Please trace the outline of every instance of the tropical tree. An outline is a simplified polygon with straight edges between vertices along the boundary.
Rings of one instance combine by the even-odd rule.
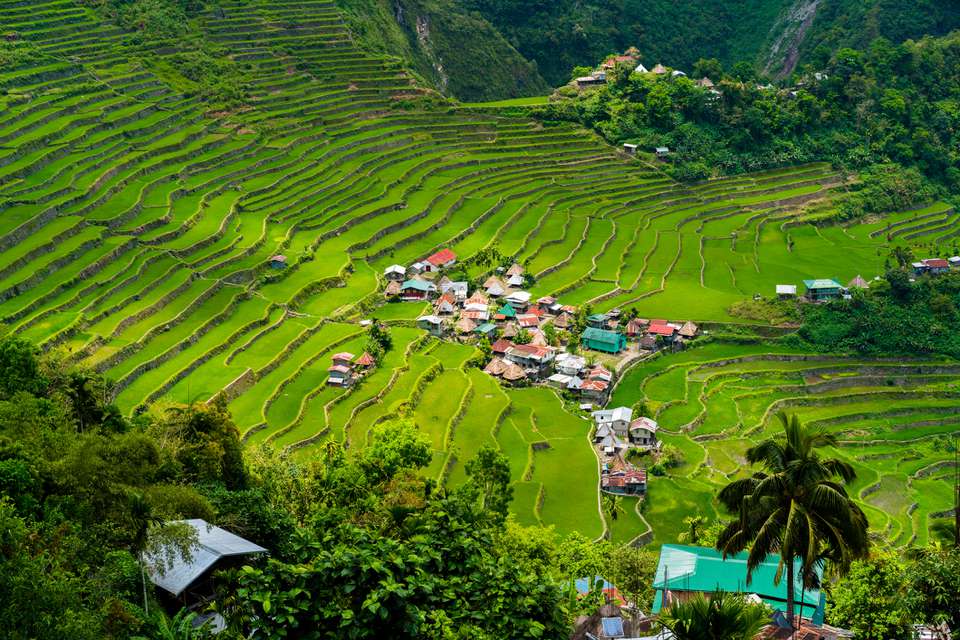
[[[694,516],[688,516],[683,519],[683,523],[687,527],[687,531],[681,532],[678,536],[678,541],[695,545],[699,543],[702,535],[703,530],[706,526],[708,521],[703,515],[696,515]]]
[[[675,603],[660,612],[659,619],[662,624],[671,630],[677,640],[752,640],[756,635],[769,621],[769,614],[765,607],[748,603],[744,598],[738,595],[719,591],[709,596],[698,594],[688,601]]]
[[[772,552],[781,556],[777,579],[781,579],[785,569],[787,578],[787,617],[793,622],[796,579],[795,561],[799,559],[800,576],[804,587],[819,587],[818,568],[828,561],[837,575],[846,575],[853,560],[866,557],[869,547],[866,516],[848,495],[845,486],[856,477],[851,465],[838,459],[822,457],[817,449],[836,445],[836,437],[823,431],[804,427],[797,418],[781,412],[778,416],[784,433],[782,438],[768,439],[746,451],[749,463],[762,465],[764,470],[729,484],[719,494],[720,503],[738,516],[724,528],[717,541],[717,548],[726,556],[750,548],[747,562],[749,583],[752,571]]]
[[[612,522],[616,522],[625,512],[622,502],[622,498],[619,496],[607,493],[602,493],[602,509],[604,513]]]

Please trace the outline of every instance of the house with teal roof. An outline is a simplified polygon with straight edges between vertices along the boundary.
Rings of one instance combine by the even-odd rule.
[[[806,289],[805,296],[812,301],[818,301],[832,299],[840,297],[843,292],[843,287],[840,283],[833,279],[816,279],[812,280],[803,280]]]
[[[592,327],[587,327],[581,335],[581,342],[584,348],[609,353],[618,353],[626,348],[626,337],[618,332],[605,330]]]
[[[753,570],[749,585],[747,581],[747,551],[724,558],[722,552],[706,547],[665,544],[662,548],[653,586],[655,595],[652,611],[655,615],[665,606],[676,599],[682,600],[696,593],[710,594],[718,590],[746,595],[755,594],[765,603],[774,609],[786,612],[787,606],[787,585],[786,570],[778,585],[776,579],[780,558],[775,554],[769,554],[762,564]],[[795,560],[795,602],[796,612],[816,624],[823,624],[824,618],[825,596],[819,589],[804,588],[800,576],[800,560]],[[817,576],[822,578],[822,566],[817,569]]]

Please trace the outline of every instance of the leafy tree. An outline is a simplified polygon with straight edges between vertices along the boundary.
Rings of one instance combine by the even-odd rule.
[[[921,551],[909,569],[911,580],[911,591],[917,599],[916,611],[919,622],[936,623],[946,621],[952,630],[960,629],[960,599],[956,598],[960,590],[960,549],[934,545]]]
[[[911,635],[912,612],[911,608],[910,585],[907,568],[899,557],[890,551],[874,553],[869,559],[859,560],[852,563],[850,573],[832,589],[832,598],[827,611],[830,622],[854,632],[857,638],[869,640],[884,640],[888,638],[905,638]]]
[[[659,617],[662,624],[672,631],[677,640],[752,640],[769,621],[769,613],[765,607],[747,603],[741,596],[724,592],[716,592],[708,596],[698,594],[688,601],[675,603],[661,612]]]
[[[480,508],[495,514],[501,518],[506,518],[513,493],[511,482],[509,460],[498,450],[489,445],[484,445],[479,450],[476,457],[467,462],[465,470],[470,482],[477,490]]]
[[[602,496],[602,506],[604,514],[613,522],[616,522],[625,512],[622,501],[622,497],[613,494],[603,493]]]
[[[687,529],[678,535],[678,541],[693,545],[699,545],[703,529],[707,526],[708,522],[705,516],[698,515],[684,517],[683,522]]]
[[[805,428],[795,416],[790,417],[781,412],[778,416],[784,437],[766,440],[746,451],[746,459],[752,464],[760,464],[765,470],[728,484],[719,494],[720,503],[737,516],[721,533],[716,547],[726,556],[750,548],[747,562],[749,583],[752,571],[764,561],[768,554],[775,553],[780,556],[781,567],[785,567],[787,583],[787,616],[792,621],[794,616],[795,590],[795,559],[800,561],[800,578],[805,586],[818,587],[816,568],[827,560],[838,575],[846,574],[854,560],[865,557],[869,548],[866,516],[847,494],[845,486],[855,478],[855,472],[849,464],[838,459],[822,458],[817,449],[836,445],[836,437],[823,431]]]
[[[39,350],[31,343],[21,338],[7,336],[0,341],[0,398],[9,398],[20,391],[41,397],[46,391],[46,379],[41,372],[38,358]]]

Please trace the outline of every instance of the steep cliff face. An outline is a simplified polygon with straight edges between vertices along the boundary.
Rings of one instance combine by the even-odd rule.
[[[528,61],[504,39],[502,35],[481,16],[464,11],[452,3],[435,0],[336,0],[358,44],[369,50],[398,57],[428,84],[444,94],[468,101],[518,97],[545,93],[550,89],[538,72],[536,65]]]
[[[776,78],[784,77],[792,73],[799,61],[801,48],[807,35],[811,28],[817,15],[817,11],[823,0],[798,0],[786,9],[771,30],[771,45],[765,53],[765,59],[762,65],[764,74]]]

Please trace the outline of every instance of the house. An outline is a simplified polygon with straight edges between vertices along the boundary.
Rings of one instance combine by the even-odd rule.
[[[278,269],[284,269],[287,265],[287,256],[280,254],[272,256],[269,260],[269,264],[271,268]]]
[[[857,289],[865,289],[869,288],[869,284],[859,273],[855,278],[848,283],[847,288],[848,290]]]
[[[950,258],[948,258],[948,262],[952,268],[956,268],[960,267],[960,256],[954,256]]]
[[[657,340],[657,336],[648,334],[645,334],[639,341],[639,345],[640,349],[647,351],[653,351],[657,350],[658,346]]]
[[[574,319],[573,315],[565,312],[561,312],[552,321],[553,325],[558,329],[566,330],[574,324]]]
[[[593,75],[577,77],[575,81],[579,89],[582,89],[606,84],[606,79],[605,74],[597,74]]]
[[[407,271],[408,275],[419,275],[426,272],[430,270],[430,264],[423,261],[419,261],[414,263],[409,267]]]
[[[609,317],[605,314],[594,314],[587,317],[587,326],[599,329],[606,329],[608,325]]]
[[[338,366],[342,366],[352,368],[355,355],[349,352],[340,352],[332,356],[333,365]]]
[[[511,339],[516,337],[518,333],[519,328],[515,322],[511,321],[504,321],[501,327],[501,335],[505,338]]]
[[[561,373],[555,373],[547,378],[547,384],[558,389],[565,390],[572,379],[572,376]]]
[[[492,353],[501,356],[505,355],[508,349],[514,346],[514,345],[511,341],[501,338],[492,343],[491,348]]]
[[[661,75],[667,73],[668,69],[661,64],[659,63],[650,71],[654,74]]]
[[[631,469],[601,475],[601,490],[607,493],[619,495],[632,495],[630,496],[642,495],[646,493],[647,474],[645,470]]]
[[[677,333],[681,338],[689,340],[697,336],[699,332],[699,327],[691,321],[687,321],[678,329]]]
[[[618,353],[626,348],[626,337],[617,332],[589,327],[582,332],[581,341],[584,348],[609,353]]]
[[[555,356],[553,348],[528,344],[526,345],[513,345],[506,350],[505,359],[524,368],[529,373],[535,377],[544,377],[549,371],[550,366]]]
[[[781,299],[795,298],[797,295],[797,285],[779,284],[775,287],[776,296]]]
[[[439,315],[448,315],[453,314],[456,309],[456,299],[452,293],[445,293],[439,297],[434,304],[435,313]]]
[[[524,268],[517,263],[513,263],[510,268],[506,272],[507,277],[517,276],[522,276],[524,272]]]
[[[571,376],[579,375],[586,365],[586,361],[583,357],[564,352],[557,355],[555,359],[555,369],[559,372]]]
[[[518,315],[516,319],[520,327],[524,329],[530,329],[539,327],[539,319],[536,315],[530,314],[522,314]]]
[[[629,440],[632,444],[647,448],[656,448],[658,445],[657,433],[658,429],[658,422],[643,416],[632,421],[629,428]]]
[[[374,366],[376,363],[372,355],[365,351],[361,356],[356,359],[355,364],[359,369],[367,370]]]
[[[436,337],[442,337],[443,333],[443,319],[436,315],[426,315],[417,319],[416,323],[418,328],[428,331],[432,335]]]
[[[456,261],[456,254],[449,249],[445,248],[437,252],[426,258],[426,262],[430,265],[430,270],[432,271],[449,268],[455,265]]]
[[[384,271],[384,276],[387,281],[405,281],[407,269],[401,265],[394,264],[387,267]]]
[[[646,333],[646,329],[649,323],[647,320],[637,318],[629,320],[626,326],[626,335],[631,338],[636,338]]]
[[[495,314],[495,319],[502,321],[515,318],[517,314],[513,306],[506,302]]]
[[[696,86],[709,89],[715,86],[713,82],[708,77],[704,76],[704,77],[696,81]]]
[[[518,383],[527,379],[527,374],[521,366],[513,363],[507,363],[506,367],[502,375],[503,380],[510,383]]]
[[[531,293],[524,291],[515,291],[506,297],[506,302],[516,310],[523,311],[528,307],[531,297]]]
[[[670,153],[670,149],[664,146],[660,146],[655,148],[655,154],[657,159],[663,161],[668,159]]]
[[[489,300],[487,296],[478,290],[465,300],[465,308],[470,308],[470,305],[482,305],[483,309],[487,307],[489,303]]]
[[[169,522],[168,524],[184,525],[192,530],[197,538],[186,555],[165,547],[145,554],[144,562],[146,573],[153,584],[182,601],[205,602],[215,595],[212,582],[212,575],[214,571],[249,562],[251,556],[267,553],[267,549],[201,519],[190,519]]]
[[[531,336],[530,344],[534,346],[541,346],[545,347],[550,346],[545,334],[539,327],[527,329]]]
[[[626,153],[630,155],[636,155],[637,150],[639,146],[636,144],[628,143],[624,143],[623,148]]]
[[[483,323],[476,327],[475,331],[480,337],[493,338],[496,336],[497,328],[496,324],[490,323]]]
[[[425,280],[414,279],[404,281],[401,286],[400,297],[405,301],[423,301],[429,299],[436,290],[436,286]]]
[[[495,377],[502,376],[507,367],[507,363],[502,359],[498,357],[494,357],[484,368],[484,372]]]
[[[607,409],[596,411],[591,414],[599,432],[601,428],[606,427],[610,429],[620,437],[627,437],[632,418],[632,408],[622,406],[611,409]]]
[[[458,334],[470,334],[476,331],[477,325],[475,321],[470,318],[465,317],[461,317],[456,323],[454,327]]]
[[[811,301],[819,301],[837,298],[841,296],[843,287],[840,283],[833,279],[814,279],[812,280],[804,280],[805,292],[806,298]]]
[[[352,366],[339,365],[335,364],[328,368],[328,373],[327,384],[331,386],[347,387],[353,384],[354,380],[354,374]]]
[[[919,275],[926,274],[937,275],[949,271],[950,265],[949,260],[938,258],[934,258],[932,259],[925,259],[918,263],[913,263],[912,265],[916,274]]]
[[[587,379],[602,380],[608,382],[612,381],[612,373],[601,365],[594,365],[587,373]]]
[[[640,63],[635,67],[634,72],[637,73],[649,73],[649,70],[641,63]]]
[[[518,288],[524,286],[524,276],[517,274],[515,274],[508,277],[507,284],[509,287]]]
[[[541,308],[550,313],[553,313],[553,309],[557,302],[556,298],[549,296],[544,296],[536,300],[536,304]]]
[[[609,383],[602,380],[594,380],[588,379],[586,380],[580,380],[580,385],[576,388],[580,394],[581,400],[588,401],[598,404],[603,404],[606,400],[607,395],[609,391]],[[579,380],[579,378],[574,379]]]
[[[787,582],[786,577],[778,583],[777,577],[781,575],[779,555],[770,554],[753,570],[749,587],[747,583],[747,550],[723,559],[723,553],[712,548],[693,546],[666,544],[661,547],[661,553],[653,585],[655,595],[652,612],[659,613],[662,608],[675,601],[687,599],[697,593],[708,595],[717,590],[745,594],[756,594],[765,604],[779,611],[786,611]],[[799,560],[795,560],[795,596],[797,603],[797,613],[817,624],[823,624],[825,599],[819,589],[804,586]],[[817,567],[816,573],[822,577],[822,567]]]
[[[461,302],[466,300],[468,296],[468,283],[461,281],[447,281],[440,284],[440,292],[443,294],[449,293],[453,295],[456,300]]]
[[[619,437],[612,433],[601,439],[597,445],[600,450],[607,456],[615,456],[622,453],[629,448],[627,444],[622,441]]]
[[[490,313],[486,310],[474,310],[464,310],[461,314],[461,318],[468,318],[476,322],[487,323],[490,318]]]
[[[401,294],[402,285],[400,281],[389,281],[384,291],[385,297],[390,298],[395,298]]]
[[[506,283],[496,276],[492,276],[484,282],[483,287],[489,297],[500,297],[505,295],[507,287]]]

